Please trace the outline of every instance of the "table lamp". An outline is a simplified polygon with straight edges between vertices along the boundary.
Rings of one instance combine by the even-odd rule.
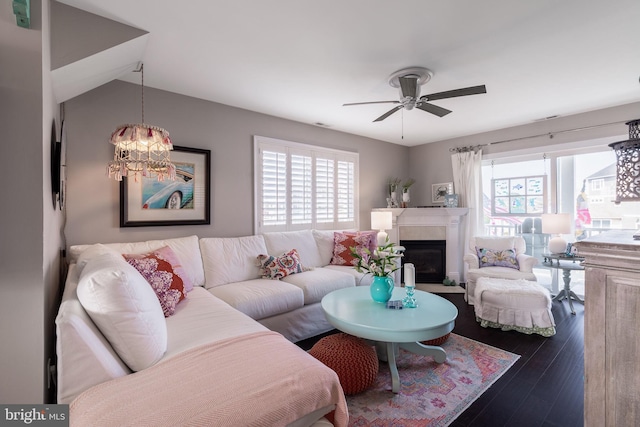
[[[377,237],[377,246],[384,246],[388,235],[385,230],[391,229],[393,227],[392,222],[392,211],[372,211],[371,214],[371,228],[374,230],[379,230]]]
[[[560,236],[563,234],[567,234],[571,232],[571,218],[570,214],[560,213],[558,214],[542,214],[541,221],[542,219],[542,233],[554,235],[548,242],[548,251],[555,254],[566,252],[567,244],[566,240]]]

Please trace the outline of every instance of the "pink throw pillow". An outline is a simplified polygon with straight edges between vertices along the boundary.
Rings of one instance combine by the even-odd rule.
[[[187,296],[187,292],[183,278],[186,277],[174,253],[170,247],[166,246],[157,250],[147,254],[123,254],[124,259],[137,270],[151,286],[155,293],[160,303],[165,317],[169,317],[175,313],[177,304]]]
[[[352,256],[350,248],[354,246],[359,253],[366,248],[373,252],[375,250],[377,241],[377,233],[374,231],[359,232],[334,232],[334,246],[333,255],[330,264],[335,265],[350,265],[355,266],[357,263],[357,259]]]

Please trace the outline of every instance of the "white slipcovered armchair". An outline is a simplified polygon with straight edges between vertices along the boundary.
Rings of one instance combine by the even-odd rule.
[[[506,236],[502,237],[492,236],[477,236],[470,239],[469,252],[463,257],[464,261],[468,266],[468,270],[466,274],[466,287],[465,298],[468,303],[473,306],[476,281],[481,277],[490,277],[504,279],[523,279],[533,281],[537,281],[536,277],[532,270],[538,262],[537,258],[525,254],[526,244],[524,239],[520,236]],[[517,265],[511,267],[495,266],[481,266],[480,260],[478,256],[477,249],[482,249],[496,251],[514,250],[517,261]]]

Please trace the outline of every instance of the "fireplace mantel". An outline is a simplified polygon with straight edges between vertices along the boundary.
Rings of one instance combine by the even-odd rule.
[[[466,222],[466,217],[468,213],[468,208],[379,208],[374,211],[391,211],[393,218],[393,230],[387,230],[390,240],[397,244],[402,240],[446,240],[446,273],[449,278],[459,283],[464,281],[463,257],[466,245],[464,241]],[[412,235],[421,235],[413,239]]]

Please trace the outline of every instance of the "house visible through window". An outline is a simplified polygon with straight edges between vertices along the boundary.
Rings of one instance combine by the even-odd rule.
[[[357,228],[358,154],[350,152],[319,147],[264,137],[256,136],[254,140],[255,208],[255,233],[311,228],[328,229]]]

